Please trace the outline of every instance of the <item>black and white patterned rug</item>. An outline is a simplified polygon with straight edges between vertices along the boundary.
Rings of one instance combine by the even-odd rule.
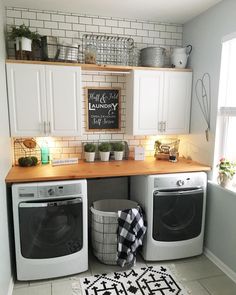
[[[83,278],[80,279],[81,286],[83,295],[177,295],[187,295],[186,290],[176,280],[174,276],[169,269],[165,266],[149,266],[151,267],[146,267],[134,269],[122,272],[116,272],[108,274],[101,274]]]

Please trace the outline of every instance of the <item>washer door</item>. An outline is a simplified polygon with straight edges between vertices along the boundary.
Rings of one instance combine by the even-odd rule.
[[[23,257],[33,259],[52,258],[71,254],[80,251],[83,245],[83,225],[82,202],[81,198],[74,198],[72,199],[43,201],[38,201],[24,202],[20,203],[18,208],[19,212],[19,223],[20,237],[21,253]]]
[[[153,197],[153,239],[157,241],[180,241],[184,240],[191,239],[200,235],[202,226],[203,197],[204,193],[202,188],[195,188],[191,189],[187,189],[175,190],[164,190],[155,191]]]

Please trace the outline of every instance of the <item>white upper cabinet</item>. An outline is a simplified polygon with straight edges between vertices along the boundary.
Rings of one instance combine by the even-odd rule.
[[[81,71],[79,67],[51,66],[46,66],[46,81],[47,99],[48,121],[48,127],[50,135],[55,136],[66,136],[81,135],[81,79]]]
[[[46,127],[46,101],[45,78],[45,73],[44,66],[40,65],[33,65],[29,64],[25,65],[19,64],[7,64],[7,73],[8,91],[10,115],[11,136],[39,136],[43,134]]]
[[[10,117],[11,136],[67,136],[76,136],[81,135],[81,71],[79,67],[54,66],[31,64],[17,64],[11,63],[7,65],[7,72],[8,90]]]
[[[126,133],[134,135],[144,135],[167,134],[183,134],[189,132],[190,104],[191,102],[191,92],[192,72],[176,71],[134,70],[127,78],[127,90],[126,129]]]

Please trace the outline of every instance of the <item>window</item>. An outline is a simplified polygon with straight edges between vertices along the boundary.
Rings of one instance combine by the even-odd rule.
[[[232,161],[236,161],[236,139],[235,141],[236,133],[236,34],[230,35],[232,36],[227,36],[223,42],[222,46],[221,67],[220,77],[219,94],[218,109],[217,128],[216,143],[215,162],[218,162],[220,157],[223,156],[228,159]]]

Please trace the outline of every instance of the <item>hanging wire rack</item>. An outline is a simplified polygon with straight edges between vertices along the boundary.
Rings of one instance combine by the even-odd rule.
[[[41,151],[39,146],[33,138],[20,138],[14,140],[14,164],[17,165],[18,165],[18,159],[22,157],[29,157],[33,156],[37,157],[40,162],[41,158]]]

